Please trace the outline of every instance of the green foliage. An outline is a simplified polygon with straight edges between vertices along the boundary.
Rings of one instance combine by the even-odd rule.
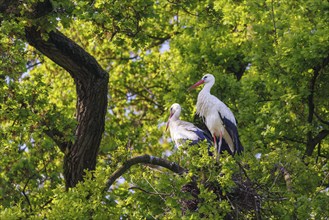
[[[288,1],[160,1],[66,1],[52,1],[54,10],[41,18],[33,18],[29,14],[35,1],[28,1],[18,8],[21,16],[0,14],[0,155],[0,219],[30,218],[35,219],[199,219],[220,219],[229,214],[241,219],[254,219],[257,214],[266,219],[327,219],[329,215],[328,171],[329,146],[328,135],[321,139],[309,155],[305,155],[311,143],[323,131],[329,131],[329,70],[328,65],[329,43],[329,2],[320,0]],[[76,88],[73,80],[68,73],[26,43],[24,36],[24,28],[35,24],[47,32],[57,29],[75,41],[93,56],[110,74],[106,122],[96,170],[87,174],[85,181],[69,191],[65,191],[62,170],[63,155],[52,139],[46,135],[46,130],[55,128],[63,134],[63,141],[74,140],[75,126]],[[195,109],[197,91],[187,92],[187,88],[201,78],[206,73],[213,73],[217,80],[211,92],[228,105],[237,118],[239,132],[246,152],[233,158],[226,154],[221,155],[219,162],[209,155],[206,143],[174,150],[164,125],[169,115],[168,108],[175,102],[180,103],[183,109],[181,119],[192,122]],[[146,153],[175,161],[190,171],[181,177],[163,168],[141,165],[134,166],[112,187],[103,191],[106,181],[112,173],[131,157]],[[191,194],[181,189],[195,178],[199,192],[197,211],[182,210],[182,202],[195,199]],[[244,198],[244,190],[256,196],[260,204],[259,214]]]

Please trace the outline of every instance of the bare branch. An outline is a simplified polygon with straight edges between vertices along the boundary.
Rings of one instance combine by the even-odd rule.
[[[187,171],[187,170],[176,163],[175,162],[171,162],[165,159],[157,157],[151,156],[146,154],[144,155],[135,157],[128,160],[117,170],[112,174],[108,180],[104,189],[104,191],[110,188],[114,182],[128,170],[130,169],[130,167],[136,164],[142,163],[143,164],[150,164],[160,166],[168,169],[175,173],[180,174],[182,174]]]

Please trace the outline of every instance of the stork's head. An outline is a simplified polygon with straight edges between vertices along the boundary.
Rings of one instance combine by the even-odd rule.
[[[170,111],[170,116],[169,116],[166,128],[167,131],[170,121],[171,118],[178,119],[180,115],[181,111],[181,106],[177,103],[175,103],[171,106]]]
[[[205,84],[213,82],[212,83],[216,82],[215,81],[215,77],[211,74],[207,74],[203,76],[202,79],[203,80]]]
[[[189,91],[193,89],[202,84],[211,84],[211,87],[215,82],[215,77],[211,74],[205,74],[200,81],[199,81],[193,85],[188,89]]]

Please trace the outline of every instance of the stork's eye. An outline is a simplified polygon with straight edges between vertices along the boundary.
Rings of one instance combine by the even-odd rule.
[[[206,77],[208,76],[204,76],[204,79],[208,78]]]

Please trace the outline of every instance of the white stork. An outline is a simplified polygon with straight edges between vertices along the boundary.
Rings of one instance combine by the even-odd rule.
[[[188,140],[190,140],[192,145],[197,143],[206,139],[210,144],[212,138],[207,135],[204,131],[197,127],[193,124],[189,122],[183,121],[179,119],[181,111],[181,107],[179,104],[175,103],[171,106],[170,111],[170,115],[167,123],[166,130],[169,128],[170,132],[171,138],[174,141],[177,148],[179,147]]]
[[[236,120],[233,114],[229,108],[221,101],[216,97],[210,93],[210,91],[215,82],[215,77],[211,74],[207,74],[202,77],[202,79],[190,87],[189,90],[195,88],[200,85],[205,84],[202,90],[198,94],[196,114],[202,117],[213,138],[216,151],[217,151],[217,158],[222,150],[228,150],[231,155],[242,152],[243,148],[239,139]]]

